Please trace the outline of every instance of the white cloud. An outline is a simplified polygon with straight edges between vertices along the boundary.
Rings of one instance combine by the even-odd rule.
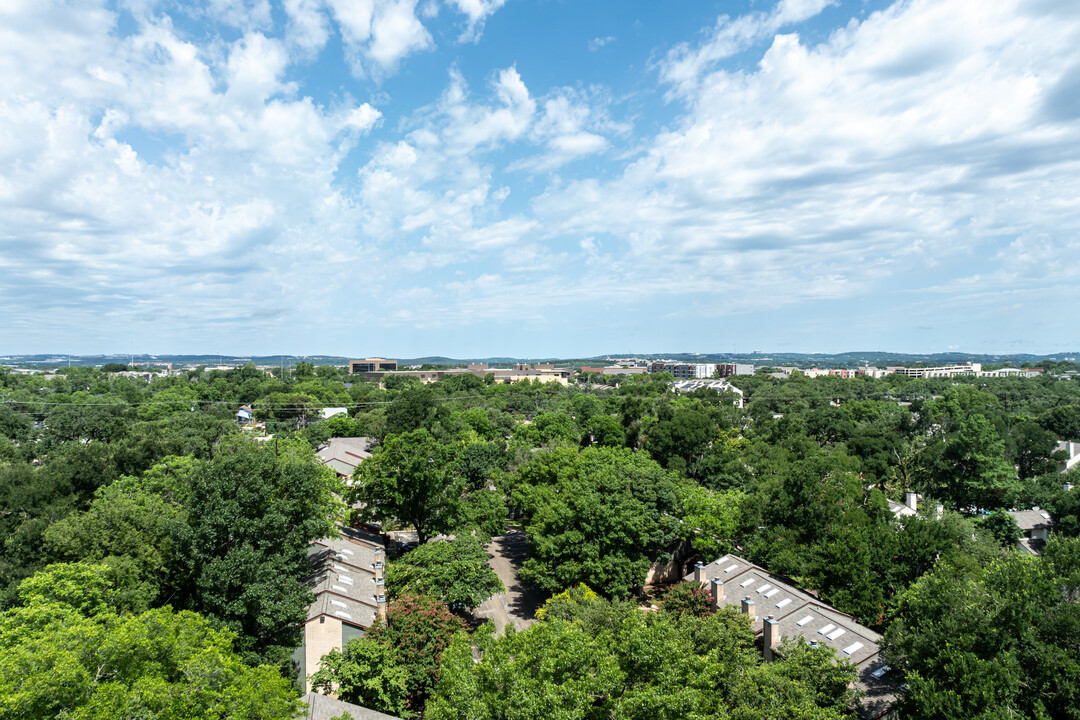
[[[445,0],[448,4],[467,16],[468,21],[466,29],[459,38],[459,42],[477,42],[483,31],[485,20],[505,4],[507,0]]]
[[[686,43],[681,43],[673,48],[660,64],[661,75],[666,82],[673,84],[680,93],[687,94],[693,91],[702,74],[712,70],[717,63],[747,49],[754,43],[766,39],[783,27],[804,21],[818,14],[828,6],[836,4],[837,0],[781,0],[770,13],[756,12],[733,19],[724,14],[718,18],[710,40],[694,50]]]
[[[354,74],[358,77],[373,75],[377,77],[394,71],[402,59],[413,53],[433,48],[432,37],[416,15],[417,0],[327,0],[345,42],[348,57]]]
[[[614,36],[607,36],[603,37],[594,37],[588,44],[588,48],[592,53],[613,42],[615,42],[617,38]]]
[[[284,0],[283,4],[287,17],[286,37],[290,45],[296,48],[306,56],[312,56],[323,48],[328,41],[330,33],[328,19],[324,11],[324,0]]]
[[[331,187],[344,144],[370,129],[381,116],[371,105],[342,103],[328,109],[297,95],[296,85],[283,79],[289,60],[281,41],[250,31],[218,52],[181,39],[166,17],[151,17],[126,39],[110,34],[115,18],[95,8],[67,8],[44,2],[9,8],[0,25],[0,66],[21,70],[0,80],[0,255],[18,284],[0,283],[0,301],[22,310],[16,323],[49,329],[55,321],[47,313],[64,307],[64,321],[107,334],[111,323],[145,328],[166,318],[178,332],[198,333],[206,318],[216,317],[229,329],[242,322],[265,323],[277,313],[277,294],[296,278],[315,273],[313,248],[355,245],[356,211]],[[241,308],[232,321],[225,308]],[[319,239],[293,241],[308,232]]]
[[[776,36],[755,70],[709,69],[714,62],[770,28],[821,9],[822,3],[778,7],[770,13],[723,21],[702,49],[681,48],[672,57],[687,64],[665,66],[664,79],[678,87],[689,111],[612,181],[572,180],[552,187],[532,203],[535,215],[550,233],[571,237],[607,235],[606,247],[624,247],[623,257],[635,262],[606,267],[620,282],[661,294],[702,292],[717,298],[720,311],[781,307],[812,299],[869,297],[878,288],[901,283],[915,285],[930,268],[977,261],[998,267],[970,280],[984,290],[1046,283],[1055,259],[1068,257],[1080,232],[1080,131],[1075,120],[1059,121],[1046,105],[1066,70],[1080,62],[1080,18],[1030,12],[1029,2],[1000,2],[991,7],[973,0],[911,0],[847,26],[821,45],[808,46],[793,34]],[[998,251],[1001,237],[1026,238],[1003,254]],[[1038,262],[1018,263],[1013,257],[1038,257]]]

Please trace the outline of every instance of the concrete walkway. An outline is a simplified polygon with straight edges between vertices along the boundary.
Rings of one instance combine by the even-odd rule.
[[[489,564],[507,588],[507,592],[498,594],[490,598],[475,609],[474,614],[479,618],[491,619],[495,624],[496,634],[502,635],[510,623],[518,630],[522,630],[535,622],[535,610],[542,605],[542,596],[538,591],[517,578],[517,573],[527,556],[527,539],[521,530],[513,530],[505,535],[494,537],[487,548],[489,555]]]

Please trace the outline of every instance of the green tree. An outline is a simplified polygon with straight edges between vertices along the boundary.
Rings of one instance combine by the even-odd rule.
[[[331,534],[338,507],[332,493],[337,487],[336,477],[299,446],[260,447],[254,442],[242,440],[222,447],[212,461],[198,465],[190,479],[191,486],[185,506],[188,519],[187,528],[175,539],[178,559],[191,570],[191,583],[182,597],[187,607],[216,618],[241,636],[240,649],[250,657],[284,663],[298,641],[298,626],[304,619],[312,595],[303,581],[309,571],[307,549],[312,540]]]
[[[340,687],[343,699],[406,718],[423,712],[427,698],[439,680],[442,655],[456,633],[464,631],[465,623],[436,598],[422,595],[401,596],[388,604],[386,623],[375,626],[362,638],[350,642],[342,652],[333,651],[323,658],[320,671],[310,677],[317,686],[325,688]]]
[[[788,648],[781,660],[762,664],[747,618],[729,609],[711,615],[641,613],[631,603],[611,602],[580,595],[556,603],[541,621],[526,630],[495,638],[481,629],[472,640],[460,633],[445,653],[442,677],[424,715],[431,720],[575,719],[588,720],[701,720],[718,717],[758,720],[780,717],[797,717],[830,720],[846,717],[854,694],[847,688],[855,675],[849,663],[838,663],[830,650],[799,645]]]
[[[1008,443],[1010,458],[1016,466],[1018,475],[1021,480],[1028,480],[1044,474],[1056,472],[1058,463],[1054,456],[1057,444],[1053,435],[1031,420],[1026,420],[1011,429]]]
[[[234,633],[214,628],[207,620],[192,612],[175,613],[169,606],[134,615],[118,615],[105,603],[109,588],[101,579],[105,566],[54,566],[24,583],[21,593],[22,605],[0,614],[0,717],[16,720],[40,720],[44,718],[79,718],[85,720],[111,720],[118,718],[276,720],[298,716],[299,705],[289,681],[271,666],[247,667],[233,651]]]
[[[1014,468],[1006,461],[1004,444],[994,427],[987,418],[981,415],[972,415],[960,421],[956,434],[947,439],[935,467],[930,489],[932,496],[950,500],[956,509],[967,512],[977,508],[990,509],[1010,506],[1022,490]]]
[[[900,596],[883,645],[892,665],[905,672],[908,689],[902,711],[907,718],[1076,718],[1080,693],[1080,608],[1076,603],[1080,541],[1052,538],[1042,559],[1013,552],[984,567],[957,567],[944,562],[925,575]]]
[[[650,563],[662,557],[675,535],[673,514],[676,506],[674,487],[670,476],[646,455],[621,448],[587,448],[579,453],[569,447],[538,455],[521,469],[521,477],[525,484],[517,492],[528,520],[526,531],[532,550],[521,571],[521,577],[552,593],[583,582],[609,596],[622,596],[643,583]]]
[[[682,521],[682,534],[700,556],[711,560],[734,550],[736,542],[745,523],[743,507],[749,497],[738,489],[715,493],[690,481],[677,485],[679,504],[678,516]]]
[[[452,451],[447,445],[439,442],[426,430],[420,429],[398,435],[389,435],[371,457],[358,467],[349,497],[351,504],[361,504],[358,514],[362,519],[397,520],[416,529],[422,545],[433,535],[453,530],[461,515],[461,498],[465,488],[461,478],[454,470]]]
[[[506,591],[502,582],[488,564],[488,554],[474,537],[459,533],[451,542],[428,542],[388,565],[386,585],[391,597],[421,594],[430,595],[455,608],[474,608],[496,593]]]
[[[340,699],[380,712],[403,718],[411,716],[407,708],[408,694],[408,671],[397,663],[393,651],[386,643],[366,638],[352,640],[341,649],[335,648],[321,658],[319,671],[308,677],[312,687],[325,693],[336,693]]]
[[[999,544],[1004,547],[1012,547],[1023,536],[1014,518],[1001,508],[993,510],[989,515],[979,518],[978,524],[992,535]]]
[[[177,586],[170,583],[170,574],[176,571],[172,539],[186,527],[186,517],[181,507],[168,501],[161,495],[143,490],[135,479],[124,479],[100,490],[87,511],[71,515],[51,525],[45,533],[46,548],[58,559],[102,563],[111,570],[119,592],[125,595],[120,610],[139,612],[147,610],[159,601],[166,601]]]

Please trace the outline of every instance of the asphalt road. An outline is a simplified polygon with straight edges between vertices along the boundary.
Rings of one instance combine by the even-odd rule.
[[[480,605],[473,613],[480,618],[489,618],[495,623],[496,633],[501,635],[511,623],[519,631],[535,622],[535,611],[542,603],[541,595],[538,591],[518,579],[517,573],[527,556],[527,541],[523,532],[519,530],[513,530],[505,535],[494,537],[487,548],[489,555],[489,564],[500,578],[508,590],[504,593],[497,594]]]

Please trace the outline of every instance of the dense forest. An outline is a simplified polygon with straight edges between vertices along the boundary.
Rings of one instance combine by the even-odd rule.
[[[649,567],[677,556],[690,564],[732,552],[786,577],[885,636],[886,656],[905,682],[904,717],[1080,718],[1080,488],[1080,474],[1061,475],[1058,440],[1080,440],[1080,382],[1047,378],[871,378],[738,376],[730,379],[744,396],[710,390],[676,393],[667,374],[592,379],[588,384],[495,383],[467,373],[427,385],[399,375],[375,385],[330,366],[300,365],[270,374],[253,366],[140,378],[115,368],[62,368],[53,375],[0,374],[0,718],[290,718],[301,708],[290,658],[309,602],[307,545],[344,523],[415,529],[421,545],[389,563],[387,622],[327,658],[314,681],[351,701],[406,718],[837,718],[852,715],[852,668],[823,648],[794,648],[776,663],[762,663],[745,617],[710,610],[695,587],[645,587]],[[483,545],[509,526],[523,529],[530,549],[520,575],[549,598],[529,629],[497,636],[469,612],[503,586],[487,567]],[[375,451],[347,483],[315,461],[314,450],[330,437],[372,437]],[[1041,557],[1017,551],[1018,529],[1006,508],[1045,508],[1056,530]],[[912,490],[922,497],[918,514],[898,517],[889,508]],[[250,406],[263,429],[241,428],[234,415],[240,405]],[[347,415],[321,419],[325,407],[347,407]]]

